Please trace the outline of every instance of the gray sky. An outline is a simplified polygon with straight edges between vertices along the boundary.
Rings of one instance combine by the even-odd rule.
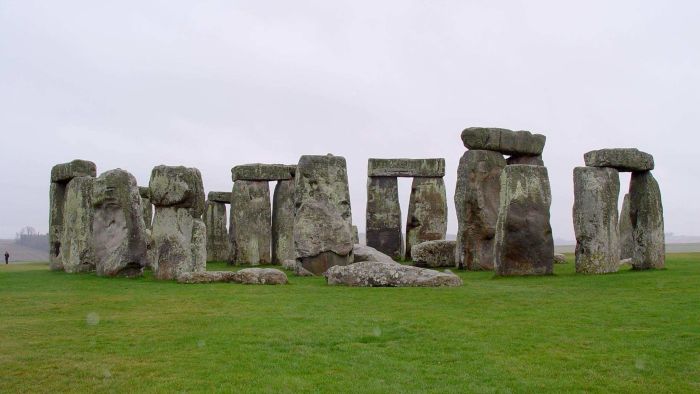
[[[572,171],[586,151],[604,147],[637,147],[654,155],[665,207],[666,231],[682,234],[699,234],[698,174],[691,162],[697,159],[700,91],[700,2],[694,1],[416,1],[193,1],[44,2],[0,0],[0,237],[11,237],[26,224],[45,232],[48,226],[48,191],[50,166],[79,157],[97,162],[98,172],[118,167],[131,171],[142,185],[147,183],[152,167],[159,164],[195,166],[202,171],[206,190],[231,190],[231,166],[252,162],[296,163],[300,155],[333,153],[347,158],[354,220],[363,232],[365,220],[367,158],[374,157],[446,158],[450,233],[457,232],[453,198],[458,160],[465,150],[459,137],[462,129],[472,125],[531,130],[548,136],[544,155],[553,191],[552,220],[555,238],[574,239],[571,212],[573,197]],[[411,180],[401,181],[402,212],[405,217]],[[622,174],[621,190],[627,190],[629,175]]]

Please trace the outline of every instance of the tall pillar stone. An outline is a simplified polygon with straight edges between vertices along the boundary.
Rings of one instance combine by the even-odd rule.
[[[295,260],[294,239],[294,234],[293,230],[294,224],[294,179],[288,180],[279,180],[276,185],[273,196],[272,221],[272,264],[282,264],[285,260]]]
[[[494,268],[497,275],[538,275],[551,274],[553,270],[554,247],[550,220],[551,190],[546,166],[512,165],[504,168],[501,174],[499,217],[497,221],[494,251]]]
[[[406,232],[405,259],[411,259],[410,253],[413,246],[426,241],[439,240],[445,239],[447,228],[447,207],[446,192],[443,178],[431,177],[417,177],[413,179],[409,204]]]
[[[663,208],[660,190],[657,182],[649,170],[644,172],[633,172],[632,174],[629,192],[630,196],[630,219],[632,224],[634,244],[632,263],[633,268],[638,270],[651,269],[661,269],[665,267],[665,242]]]
[[[248,264],[255,265],[271,263],[271,230],[272,222],[271,215],[269,181],[263,181],[239,180],[235,181],[232,189],[230,223],[230,234],[232,242],[232,248],[233,262],[241,264]]]
[[[295,207],[294,226],[294,239],[296,259],[307,270],[316,275],[320,275],[332,266],[352,264],[353,260],[352,217],[346,165],[345,158],[331,155],[323,156],[304,155],[300,158],[296,172],[294,198]]]
[[[618,171],[612,168],[578,167],[574,169],[574,205],[573,209],[574,227],[577,242],[575,266],[578,273],[591,274],[601,274],[619,271],[620,249],[618,227],[618,211],[617,207],[620,187]]]
[[[396,177],[373,176],[368,178],[367,187],[366,230],[366,244],[387,255],[397,260],[402,258],[404,254],[401,218],[401,211],[398,192],[398,182]]]
[[[206,227],[206,237],[207,261],[227,261],[230,256],[230,244],[227,226],[226,203],[207,200],[205,204],[204,223]]]
[[[96,266],[93,244],[93,230],[94,210],[92,206],[92,195],[95,178],[90,176],[75,177],[67,184],[65,194],[63,231],[61,240],[62,250],[60,256],[63,269],[68,273],[87,272],[94,271]]]
[[[499,208],[500,188],[500,177],[502,170],[506,165],[506,161],[501,153],[484,150],[468,150],[462,157],[459,164],[455,197],[455,203],[458,220],[458,227],[455,257],[457,267],[470,270],[493,270],[494,265],[493,261],[494,241]]]
[[[620,238],[620,259],[630,259],[633,257],[634,249],[634,242],[632,224],[630,216],[630,196],[628,192],[624,197],[618,225],[618,230]]]

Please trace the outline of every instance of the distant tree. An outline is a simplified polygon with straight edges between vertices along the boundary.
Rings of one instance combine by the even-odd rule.
[[[23,246],[44,251],[48,251],[48,234],[41,234],[36,231],[36,229],[30,226],[26,226],[19,231],[16,235],[15,243],[19,244]]]

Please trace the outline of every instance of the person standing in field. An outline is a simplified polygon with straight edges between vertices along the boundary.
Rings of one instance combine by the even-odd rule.
[[[6,250],[4,256],[5,258],[5,262],[7,266],[9,259],[9,252],[7,251]]]

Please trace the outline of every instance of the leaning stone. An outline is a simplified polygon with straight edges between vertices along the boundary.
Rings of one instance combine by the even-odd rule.
[[[441,240],[436,240],[434,241],[427,241],[413,246],[411,252],[412,259],[415,266],[435,268],[436,267],[455,267],[455,254],[456,241]]]
[[[57,182],[51,182],[50,187],[49,231],[48,237],[49,239],[49,255],[50,269],[56,271],[63,270],[63,263],[61,257],[61,246],[63,234],[65,196],[66,188],[66,184]]]
[[[207,201],[205,204],[206,207],[203,219],[206,227],[206,237],[207,261],[227,261],[230,256],[230,242],[227,227],[227,223],[226,204],[219,202]]]
[[[458,221],[458,226],[455,261],[458,268],[473,270],[493,270],[493,262],[494,240],[499,209],[500,179],[502,169],[506,166],[506,162],[501,154],[493,151],[479,150],[470,150],[464,153],[460,160],[458,169],[456,190],[454,198]]]
[[[514,155],[509,157],[506,161],[508,165],[523,164],[521,165],[533,165],[544,166],[544,161],[543,163],[542,155],[532,156],[522,156]]]
[[[278,181],[273,194],[272,217],[272,264],[279,264],[286,260],[295,260],[294,239],[294,180],[283,180]]]
[[[301,264],[295,260],[285,260],[282,264],[283,268],[290,270],[297,276],[307,277],[310,276],[314,276],[313,274],[301,266]]]
[[[413,245],[427,241],[445,239],[447,228],[447,211],[446,192],[444,182],[442,178],[414,178],[413,181],[409,200],[408,215],[406,229],[406,253],[405,258],[410,260],[410,252]]]
[[[445,161],[443,158],[421,159],[384,159],[370,158],[368,162],[368,177],[444,177],[445,173]]]
[[[553,262],[555,264],[566,264],[567,262],[566,256],[563,254],[559,253],[555,253],[554,255]]]
[[[73,178],[66,187],[64,211],[64,220],[61,255],[62,265],[65,271],[70,273],[83,272],[90,272],[95,270],[95,258],[93,246],[92,229],[94,214],[92,203],[93,184],[96,178],[86,176]]]
[[[620,238],[620,258],[625,259],[632,258],[634,251],[634,241],[632,224],[630,214],[630,196],[628,192],[624,197],[618,225],[618,230]]]
[[[661,269],[665,267],[665,241],[663,208],[660,190],[657,182],[650,172],[632,173],[630,185],[630,217],[633,229],[634,249],[632,260],[633,268],[637,270],[652,269]]]
[[[206,270],[206,227],[202,220],[193,217],[190,210],[186,208],[164,207],[156,206],[152,234],[155,252],[151,263],[156,279],[163,280],[170,280],[175,279],[181,274],[187,272],[201,272]]]
[[[231,192],[224,192],[210,191],[207,196],[207,200],[210,201],[219,203],[230,204],[231,198]]]
[[[369,246],[359,245],[361,244],[355,244],[353,247],[354,262],[380,262],[395,263],[395,261],[389,256]]]
[[[142,275],[147,262],[147,231],[144,220],[139,191],[135,178],[129,173],[120,169],[115,169],[102,174],[94,181],[92,201],[94,212],[94,218],[92,230],[96,269],[96,275],[101,276],[117,276],[134,277]]]
[[[606,149],[596,150],[585,153],[584,158],[586,166],[593,167],[610,167],[622,172],[649,171],[654,169],[654,161],[653,156],[634,148],[618,148],[614,149]]]
[[[617,170],[611,168],[578,167],[574,168],[574,205],[573,210],[574,228],[577,242],[576,249],[576,272],[588,274],[602,274],[618,271],[618,265],[620,258],[620,250],[618,228],[618,212],[617,208],[619,193],[619,176]]]
[[[177,276],[177,282],[183,284],[196,284],[211,283],[222,282],[226,283],[235,281],[235,272],[229,271],[205,271],[203,272],[186,272],[182,273]]]
[[[329,285],[342,285],[360,287],[457,287],[463,284],[461,278],[451,273],[444,273],[433,270],[387,262],[361,262],[344,266],[335,266],[328,269],[324,275]]]
[[[238,283],[247,284],[277,285],[286,284],[288,283],[288,279],[285,273],[281,270],[269,268],[247,268],[235,272],[233,276],[233,281]]]
[[[155,205],[161,207],[187,208],[192,210],[192,216],[197,217],[201,217],[204,212],[204,207],[205,197],[203,187],[201,174],[199,170],[195,168],[188,168],[181,166],[165,166],[161,165],[156,167],[152,170],[149,186],[151,193],[151,202]]]
[[[369,177],[367,184],[366,230],[366,244],[396,259],[402,258],[404,254],[404,247],[402,231],[401,214],[398,191],[398,182],[396,177]]]
[[[256,163],[254,164],[249,164],[236,166],[232,168],[232,178],[234,182],[239,180],[254,181],[273,181],[293,179],[297,167],[293,165],[275,164],[262,164]]]
[[[295,195],[294,238],[296,259],[301,262],[304,268],[317,275],[334,265],[345,265],[353,262],[352,216],[345,158],[330,155],[324,156],[311,156],[305,155],[300,158],[296,173],[295,184]]]
[[[536,275],[551,274],[553,270],[553,259],[554,249],[550,220],[551,190],[546,166],[514,165],[505,167],[501,175],[500,206],[496,230],[494,252],[495,257],[494,264],[496,275]]]
[[[542,154],[546,140],[546,136],[539,134],[533,134],[528,131],[512,131],[507,129],[497,128],[470,127],[462,131],[461,137],[465,147],[475,150],[487,150],[496,151],[508,155],[536,156]]]
[[[230,225],[229,232],[231,241],[233,262],[254,265],[271,263],[271,228],[272,224],[271,213],[269,183],[265,181],[257,181],[239,180],[234,183],[232,193],[230,215]]]
[[[354,225],[352,226],[353,238],[353,243],[355,244],[359,244],[359,234],[358,227]]]
[[[66,183],[76,177],[96,177],[96,166],[94,162],[83,160],[74,160],[68,163],[59,164],[54,166],[51,171],[51,182],[55,182]]]

